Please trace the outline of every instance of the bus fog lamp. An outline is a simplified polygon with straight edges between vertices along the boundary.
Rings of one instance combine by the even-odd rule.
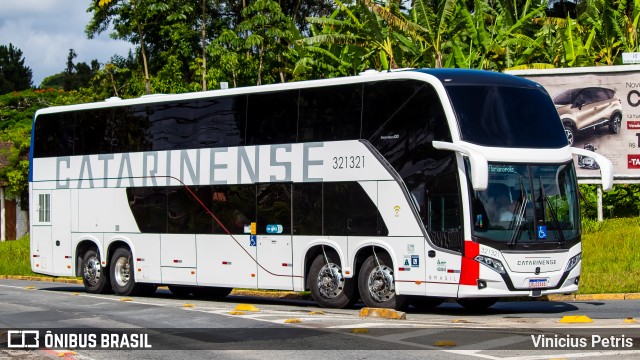
[[[569,272],[570,271],[580,262],[581,258],[581,253],[578,254],[569,259],[565,272]]]
[[[506,274],[505,268],[504,267],[502,263],[498,260],[490,257],[479,255],[475,257],[475,260],[501,274]]]

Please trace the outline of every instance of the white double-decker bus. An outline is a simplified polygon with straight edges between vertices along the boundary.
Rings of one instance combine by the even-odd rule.
[[[563,127],[551,99],[542,87],[528,80],[492,72],[446,69],[366,73],[360,76],[175,95],[163,95],[43,109],[34,118],[29,182],[31,207],[31,259],[33,272],[57,276],[81,276],[88,293],[152,294],[158,285],[168,285],[173,293],[218,297],[227,295],[233,287],[309,291],[318,304],[325,307],[345,307],[361,299],[367,306],[397,308],[407,305],[430,306],[452,297],[465,306],[479,308],[492,305],[498,297],[543,295],[578,291],[581,261],[581,237],[578,193],[572,155],[585,153],[599,161],[604,189],[612,187],[611,163],[599,155],[568,146]]]

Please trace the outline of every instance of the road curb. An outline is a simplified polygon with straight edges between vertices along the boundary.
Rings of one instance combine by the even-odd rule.
[[[581,301],[626,300],[640,300],[640,293],[612,293],[610,294],[582,294],[560,295],[549,295],[545,296],[540,300],[553,301]],[[267,298],[289,299],[294,300],[311,300],[309,295],[293,291],[268,291],[245,289],[234,289],[230,295],[243,296],[251,296]],[[62,283],[75,284],[83,284],[82,280],[70,278],[29,276],[7,275],[0,275],[0,279],[33,281]]]
[[[372,317],[389,319],[406,320],[406,313],[401,311],[397,311],[392,309],[382,308],[373,308],[365,307],[360,310],[359,317]]]
[[[613,293],[609,294],[583,294],[561,295],[548,295],[547,298],[548,301],[577,301],[618,300],[640,300],[640,293]]]
[[[42,277],[34,276],[27,276],[5,275],[0,275],[0,279],[15,280],[37,281],[42,282],[68,283],[71,284],[83,284],[82,280],[69,278]]]

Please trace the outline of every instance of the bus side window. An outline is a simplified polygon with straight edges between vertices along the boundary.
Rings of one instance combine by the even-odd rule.
[[[321,182],[315,182],[313,183],[293,183],[292,197],[293,199],[292,208],[293,218],[293,235],[322,235],[322,219],[323,193],[322,189],[323,185]]]
[[[300,90],[300,108],[298,142],[351,140],[360,138],[361,109],[362,99],[362,84],[357,84],[349,85],[335,86],[323,88],[312,88]]]
[[[296,141],[297,133],[298,102],[299,94],[299,90],[257,94],[248,95],[247,127],[247,145],[279,144],[284,143],[292,143]]]
[[[256,200],[257,208],[257,232],[259,235],[264,234],[268,234],[266,227],[268,225],[280,225],[283,227],[282,232],[277,234],[287,235],[291,234],[291,183],[275,183],[273,184],[257,184]]]
[[[214,185],[212,191],[212,212],[231,234],[244,234],[245,227],[256,221],[256,185],[251,184],[245,185]],[[226,231],[216,222],[214,225],[214,233],[219,234],[226,234]]]

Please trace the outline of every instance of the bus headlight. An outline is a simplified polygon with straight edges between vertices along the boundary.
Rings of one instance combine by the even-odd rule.
[[[501,274],[506,274],[505,268],[504,268],[503,264],[499,260],[485,256],[479,255],[475,257],[475,260]]]
[[[578,264],[581,259],[581,253],[578,254],[569,259],[565,272],[568,272],[572,270]]]

